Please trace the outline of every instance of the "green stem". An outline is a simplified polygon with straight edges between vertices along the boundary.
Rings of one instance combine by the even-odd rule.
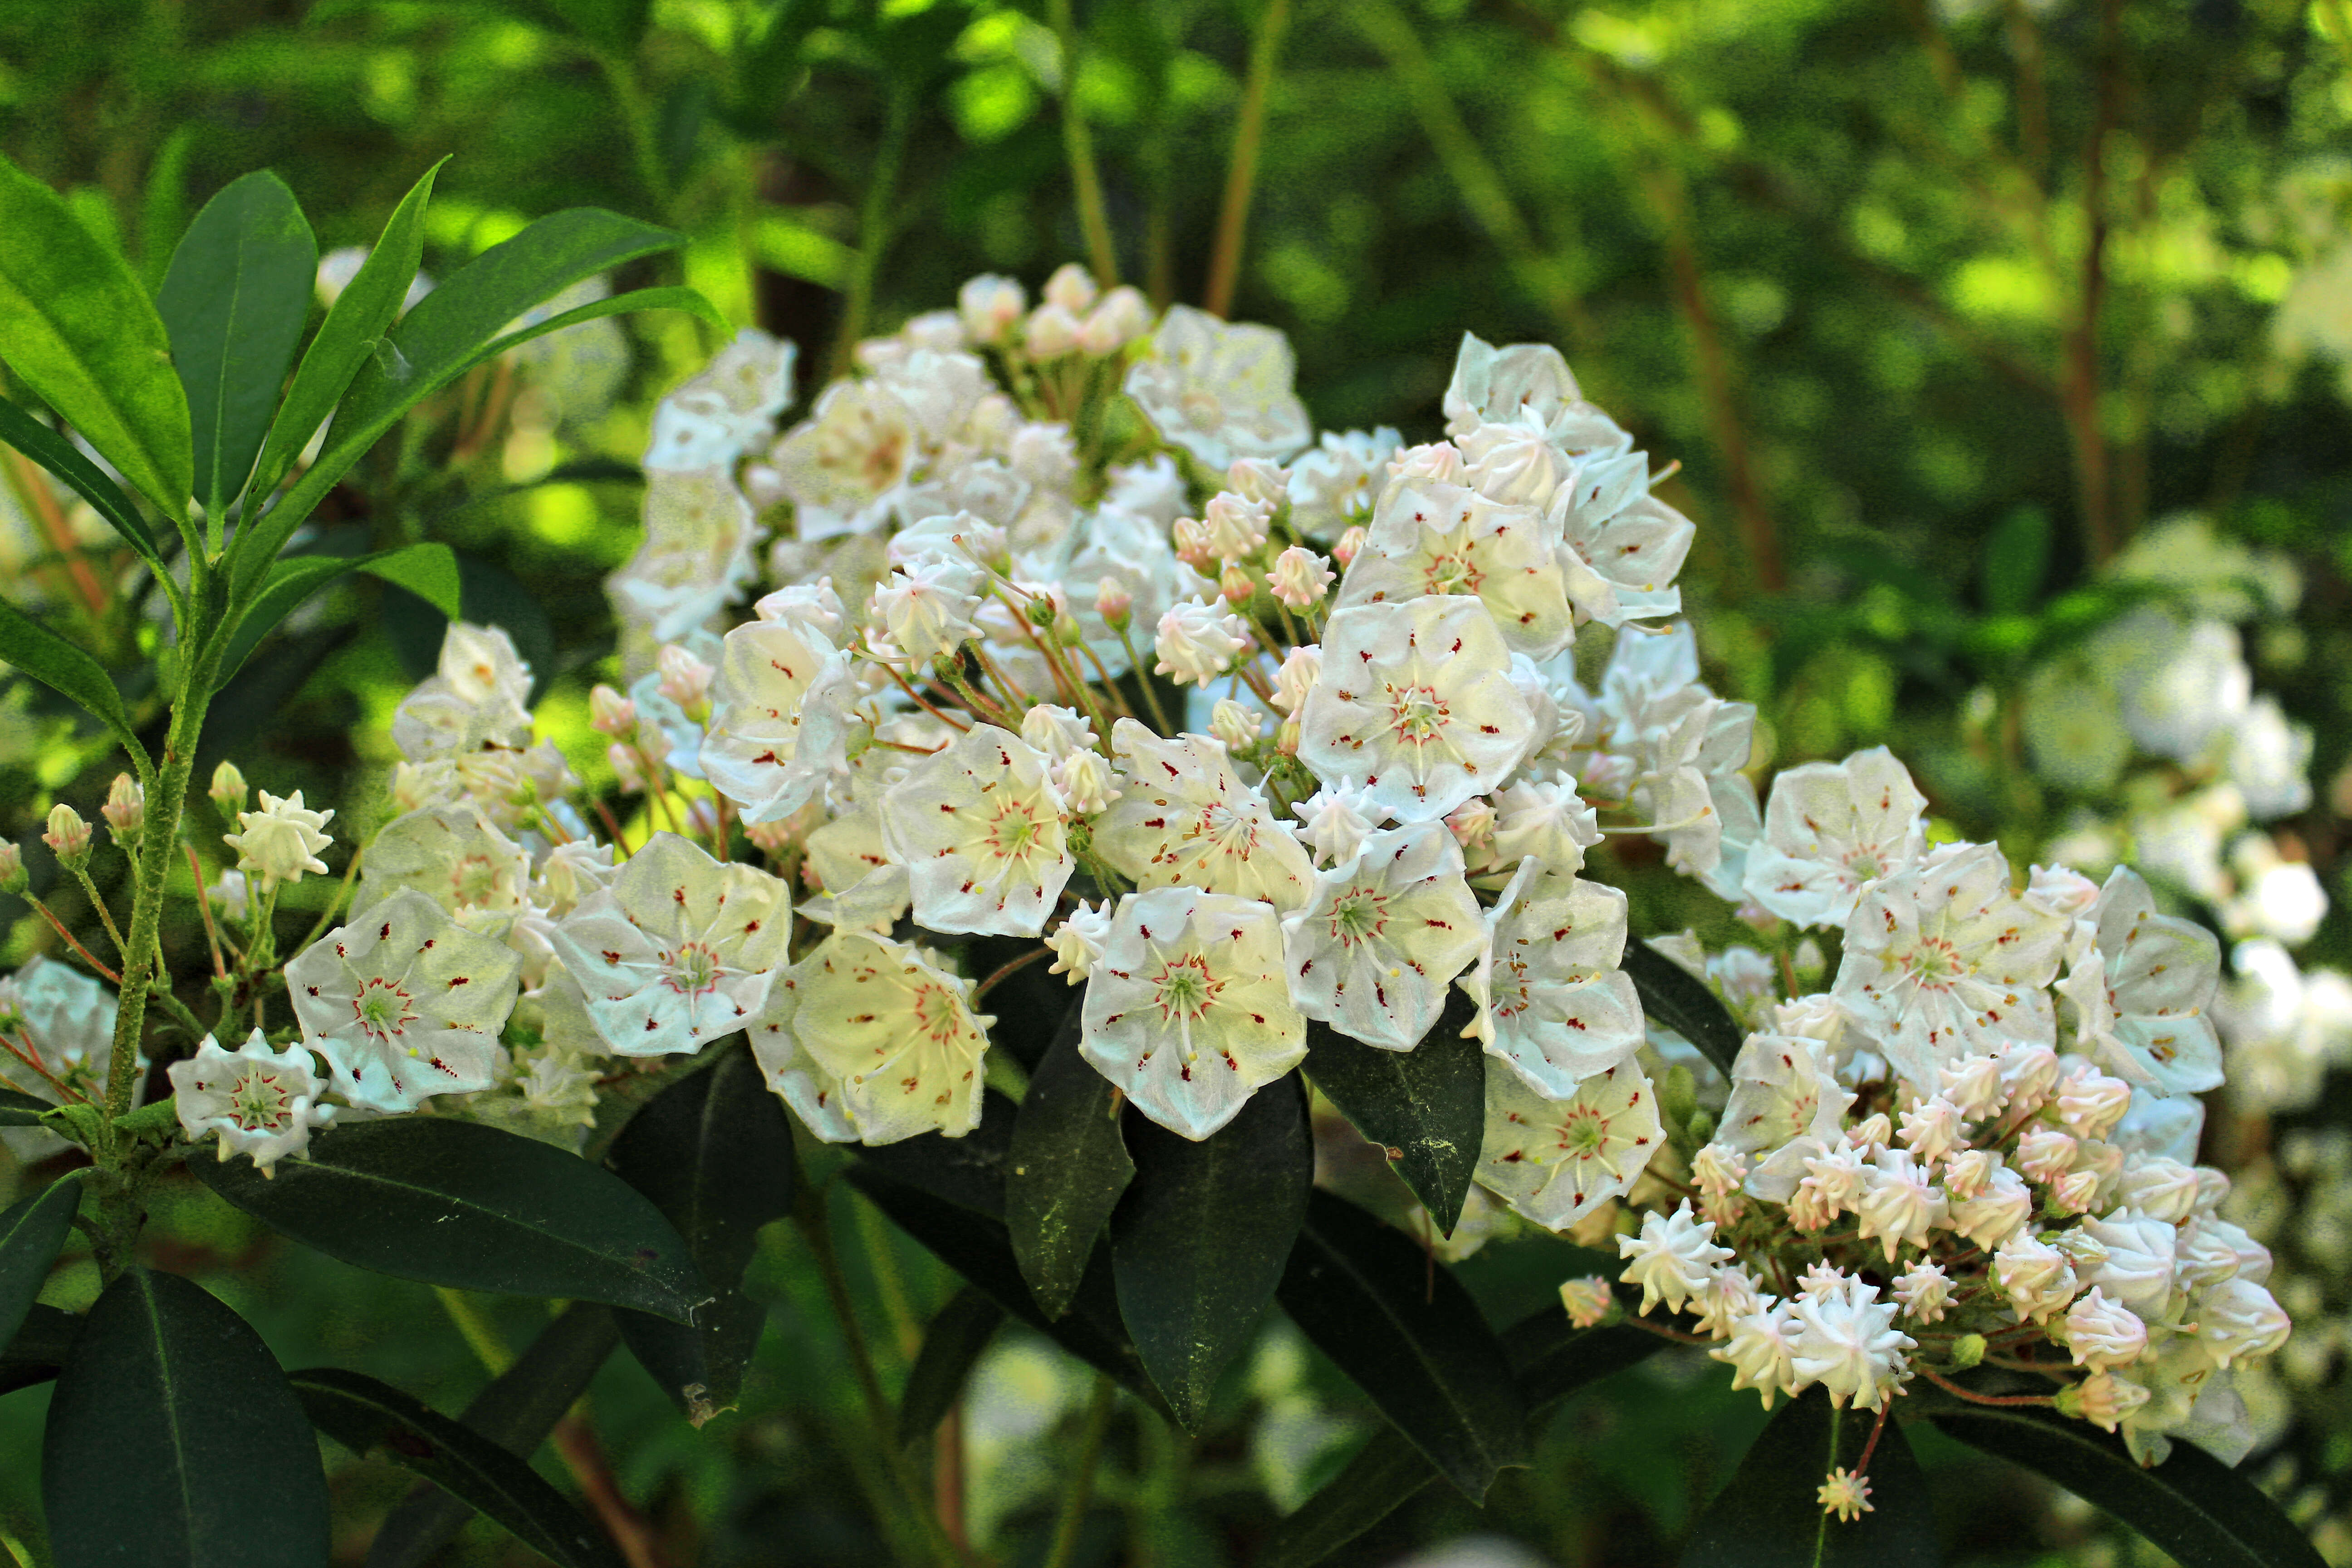
[[[1121,644],[1128,654],[1143,696],[1151,714],[1155,729],[1162,736],[1175,733],[1160,703],[1148,669],[1130,637],[1128,626],[1123,625],[1116,629]]]
[[[1050,0],[1050,21],[1061,48],[1063,141],[1081,225],[1087,244],[1090,265],[1099,284],[1108,289],[1118,281],[1116,250],[1108,221],[1089,129],[1077,100],[1079,68],[1078,37],[1070,0]]]
[[[1267,0],[1257,30],[1255,34],[1203,304],[1209,314],[1228,316],[1238,280],[1246,223],[1264,133],[1266,100],[1287,18],[1288,0]]]
[[[1053,1543],[1044,1568],[1067,1568],[1073,1560],[1087,1511],[1092,1497],[1095,1477],[1114,1401],[1115,1385],[1109,1376],[1097,1373],[1076,1463],[1064,1495]]]
[[[502,1375],[513,1363],[515,1358],[500,1331],[467,1294],[449,1287],[436,1286],[433,1289],[444,1310],[478,1361],[493,1378]]]
[[[883,134],[867,183],[859,225],[859,247],[854,267],[832,369],[835,376],[846,375],[853,366],[853,354],[868,324],[880,263],[888,237],[897,186],[917,106],[915,92],[902,81],[893,80],[889,89]]]
[[[598,49],[594,58],[612,94],[628,140],[637,178],[645,189],[652,215],[657,222],[668,223],[667,186],[656,138],[654,114],[638,82],[633,59],[614,51]]]

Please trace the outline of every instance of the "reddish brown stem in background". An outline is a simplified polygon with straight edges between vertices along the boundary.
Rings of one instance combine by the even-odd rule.
[[[668,1568],[656,1531],[622,1494],[592,1429],[577,1413],[560,1420],[552,1435],[557,1449],[581,1488],[583,1500],[617,1546],[631,1568]]]
[[[215,970],[215,977],[226,978],[226,972],[208,899],[205,895],[200,863],[196,851],[192,845],[183,844],[191,868],[196,897]]]
[[[1203,301],[1205,310],[1221,318],[1229,315],[1239,276],[1246,226],[1263,137],[1267,96],[1287,18],[1287,0],[1267,0],[1252,47]]]
[[[949,1541],[960,1557],[970,1552],[965,1510],[964,1413],[961,1402],[950,1407],[937,1434],[934,1464],[934,1496],[940,1524]]]
[[[1990,1396],[1974,1394],[1944,1377],[1929,1367],[1919,1365],[1917,1370],[1940,1388],[1970,1404],[1992,1406],[2050,1406],[2055,1402],[2048,1396]]]
[[[1051,954],[1053,951],[1050,947],[1042,946],[1009,961],[986,977],[976,989],[974,995],[975,1002],[983,997],[1000,983],[1014,973]]]
[[[72,934],[45,903],[36,899],[29,900],[61,939],[98,973],[120,988],[122,983],[121,974],[95,958]]]

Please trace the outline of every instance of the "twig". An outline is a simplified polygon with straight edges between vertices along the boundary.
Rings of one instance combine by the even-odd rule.
[[[996,985],[1014,973],[1034,963],[1042,958],[1052,955],[1053,950],[1050,946],[1042,945],[1003,964],[981,982],[974,994],[975,1002],[986,996]]]
[[[1931,1367],[1919,1363],[1916,1369],[1939,1387],[1968,1403],[1990,1406],[2053,1406],[2055,1400],[2046,1396],[1991,1396],[1974,1394],[1938,1373]]]
[[[37,897],[27,894],[27,900],[73,951],[100,975],[120,988],[122,983],[121,974],[98,960],[85,948],[46,904]]]
[[[632,1568],[668,1568],[655,1529],[622,1493],[592,1428],[577,1408],[559,1420],[552,1434],[553,1443],[581,1489],[583,1498]]]
[[[323,935],[336,911],[347,899],[359,870],[364,852],[364,847],[354,849],[341,884],[316,922],[299,946],[306,951]]]
[[[194,846],[184,843],[183,847],[191,868],[196,900],[200,910],[217,978],[226,978],[226,974],[216,928],[205,892],[200,861]]]
[[[2123,83],[2121,0],[2101,0],[2096,111],[2085,142],[2084,205],[2086,224],[2078,316],[2067,335],[2063,374],[2063,410],[2075,457],[2079,508],[2087,552],[2094,566],[2105,563],[2118,547],[2110,491],[2109,456],[2100,418],[2099,328],[2107,284],[2105,252],[2109,227],[2104,146],[2119,116]]]
[[[23,1065],[35,1073],[67,1100],[88,1103],[88,1097],[56,1077],[28,1043],[22,1046],[0,1034],[0,1047],[4,1047]]]
[[[1264,133],[1266,100],[1287,19],[1287,0],[1267,0],[1254,38],[1203,301],[1206,311],[1220,318],[1229,315],[1238,279],[1246,226]]]
[[[860,216],[858,247],[833,357],[832,374],[839,377],[852,369],[854,351],[866,330],[880,264],[891,227],[898,182],[917,106],[916,94],[903,80],[894,80],[888,91],[884,129],[874,163],[866,177],[866,198]]]

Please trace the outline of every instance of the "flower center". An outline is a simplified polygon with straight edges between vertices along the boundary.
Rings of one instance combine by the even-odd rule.
[[[362,1032],[382,1042],[402,1033],[404,1025],[422,1016],[414,1009],[409,994],[388,980],[373,977],[365,982],[353,1002],[356,1019]]]
[[[913,1006],[917,1029],[935,1046],[945,1046],[956,1038],[962,1030],[962,1010],[956,996],[945,987],[926,982],[914,993]]]
[[[706,944],[689,942],[682,944],[671,961],[667,978],[670,984],[684,994],[694,995],[715,989],[721,967],[715,952]]]
[[[1430,686],[1417,685],[1389,688],[1389,702],[1391,711],[1391,727],[1400,738],[1418,747],[1441,737],[1449,715],[1447,707]]]
[[[1592,1159],[1601,1152],[1606,1140],[1607,1122],[1598,1112],[1589,1108],[1579,1108],[1571,1112],[1559,1127],[1559,1146],[1564,1156],[1580,1160]]]
[[[247,1131],[282,1131],[290,1121],[290,1098],[271,1076],[254,1070],[239,1079],[230,1093],[229,1115],[238,1127]]]
[[[1380,934],[1385,924],[1385,900],[1376,889],[1350,888],[1335,901],[1331,917],[1331,927],[1334,939],[1346,945],[1351,945]]]
[[[1425,569],[1425,580],[1430,593],[1442,595],[1476,595],[1484,575],[1470,557],[1466,549],[1458,547],[1440,551],[1432,557]]]
[[[1922,941],[1908,955],[1906,965],[1913,976],[1924,984],[1933,986],[1947,984],[1968,973],[1968,967],[1952,942],[1943,938],[1928,938]]]
[[[1157,1004],[1164,1021],[1199,1022],[1204,1017],[1226,983],[1212,974],[1203,955],[1186,954],[1164,961],[1152,981],[1157,995]]]
[[[464,857],[452,870],[452,884],[459,902],[466,905],[479,905],[488,902],[496,893],[499,878],[498,867],[486,856],[478,854]]]

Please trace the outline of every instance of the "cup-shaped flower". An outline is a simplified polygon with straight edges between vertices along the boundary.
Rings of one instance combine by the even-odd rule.
[[[755,621],[734,627],[725,637],[719,672],[712,686],[710,728],[700,742],[700,768],[718,790],[741,808],[746,823],[765,824],[792,815],[812,798],[844,756],[854,682],[847,658],[802,621]]]
[[[1192,733],[1163,740],[1130,719],[1115,721],[1111,742],[1118,756],[1119,796],[1094,823],[1094,844],[1108,864],[1146,889],[1175,885],[1267,902],[1285,912],[1307,901],[1315,885],[1315,866],[1294,830],[1275,817],[1262,796],[1240,781],[1220,743]]]
[[[497,1074],[499,1034],[517,1000],[520,958],[492,937],[466,930],[431,898],[404,888],[362,917],[330,932],[286,965],[286,981],[304,1044],[326,1060],[337,1091],[357,1107],[386,1113],[407,1112],[436,1094],[474,1092],[489,1088]]]
[[[774,973],[781,965],[790,929],[789,892],[782,880],[747,865],[720,863],[674,833],[658,833],[632,856],[608,886],[591,894],[550,933],[554,953],[583,988],[594,1026],[617,1054],[637,1058],[687,1052],[745,1026],[767,1003]]]
[[[1546,529],[1555,540],[1566,591],[1580,620],[1618,626],[1627,620],[1662,617],[1680,613],[1681,591],[1674,584],[1696,532],[1692,521],[1650,493],[1645,454],[1629,452],[1586,458],[1570,479],[1555,489],[1546,511]]]
[[[1536,723],[1528,701],[1512,682],[1508,649],[1483,603],[1465,595],[1427,595],[1405,601],[1362,605],[1334,612],[1322,637],[1322,677],[1300,709],[1299,760],[1324,782],[1354,776],[1401,822],[1439,820],[1471,797],[1496,788],[1533,742]]]
[[[59,1097],[49,1078],[78,1092],[100,1099],[111,1059],[113,1037],[118,1018],[118,999],[112,989],[63,963],[37,954],[0,984],[0,1036],[34,1056],[48,1077],[38,1074],[11,1053],[0,1052],[0,1084],[52,1102]]]
[[[351,915],[354,922],[397,890],[407,887],[426,894],[467,928],[503,939],[524,908],[530,879],[530,854],[467,803],[407,812],[381,829],[362,860],[360,886]]]
[[[1625,1062],[1641,1047],[1646,1026],[1633,981],[1619,969],[1627,930],[1626,896],[1614,888],[1549,871],[1533,857],[1523,860],[1497,903],[1486,914],[1483,947],[1476,966],[1463,984],[1479,1010],[1466,1031],[1537,1092],[1551,1099],[1567,1099],[1581,1081]]]
[[[1291,1071],[1305,1056],[1305,1020],[1290,998],[1277,911],[1268,902],[1182,887],[1162,887],[1121,898],[1083,1000],[1081,1053],[1150,1118],[1189,1140],[1203,1140],[1231,1121],[1255,1090]]]
[[[1728,1148],[1758,1159],[1745,1186],[1750,1194],[1776,1203],[1787,1203],[1804,1173],[1803,1160],[1822,1153],[1841,1139],[1844,1114],[1855,1099],[1833,1076],[1829,1050],[1821,1040],[1795,1034],[1758,1033],[1748,1037],[1734,1062],[1731,1091],[1722,1113],[1717,1139]]]
[[[1878,1289],[1857,1277],[1846,1276],[1833,1290],[1802,1293],[1790,1303],[1800,1327],[1791,1352],[1792,1366],[1801,1384],[1819,1383],[1827,1389],[1833,1405],[1877,1410],[1906,1373],[1905,1352],[1916,1348],[1916,1342],[1892,1326],[1899,1304],[1880,1299]]]
[[[1282,921],[1292,998],[1300,1012],[1362,1042],[1392,1050],[1410,1050],[1437,1024],[1452,980],[1484,950],[1482,913],[1465,879],[1462,851],[1443,824],[1419,824],[1370,834],[1351,859],[1320,875],[1311,900]]]
[[[1171,306],[1150,340],[1150,353],[1130,365],[1124,387],[1167,441],[1189,453],[1209,470],[1223,472],[1236,458],[1261,457],[1281,462],[1313,439],[1312,425],[1293,387],[1297,367],[1290,346],[1282,332],[1262,325],[1226,322],[1190,306]]]
[[[226,1050],[208,1034],[193,1058],[171,1064],[167,1070],[174,1091],[174,1105],[182,1129],[193,1142],[215,1133],[219,1159],[225,1163],[235,1153],[247,1154],[265,1175],[272,1174],[275,1161],[307,1149],[312,1130],[330,1121],[334,1108],[319,1104],[328,1084],[315,1073],[312,1055],[298,1043],[280,1052],[270,1050],[262,1030],[257,1027],[238,1051]]]
[[[2221,954],[2213,934],[2190,921],[2159,914],[2147,884],[2129,868],[2119,867],[2112,873],[2089,913],[2096,933],[2095,947],[2076,961],[2059,990],[2074,1005],[2079,1046],[2122,1077],[2158,1094],[2199,1093],[2221,1085],[2223,1069],[2220,1042],[2207,1013],[2219,981]]]
[[[1062,796],[1050,781],[1048,758],[1008,730],[977,723],[950,746],[918,762],[882,796],[880,818],[884,841],[892,858],[906,864],[917,923],[934,931],[1037,936],[1076,866],[1066,843]]]
[[[1547,423],[1581,400],[1580,391],[1563,356],[1550,344],[1527,343],[1496,347],[1465,331],[1443,403],[1449,435],[1466,436],[1485,423],[1511,421],[1528,413]]]
[[[518,748],[530,743],[530,718],[526,707],[532,677],[504,629],[457,621],[446,627],[435,674],[413,689],[396,710],[392,725],[392,737],[404,756],[411,760],[475,752],[487,744]]]
[[[784,434],[769,455],[784,494],[793,501],[799,539],[810,541],[873,529],[887,517],[890,502],[910,474],[919,453],[914,415],[893,389],[877,379],[837,380],[820,396],[809,416]]]
[[[1486,605],[1508,648],[1542,660],[1560,652],[1573,634],[1573,623],[1559,565],[1547,540],[1540,512],[1534,506],[1500,504],[1465,487],[1423,479],[1398,481],[1382,496],[1369,528],[1363,548],[1349,566],[1334,602],[1335,609],[1433,595],[1474,595]]]
[[[1784,770],[1774,780],[1764,816],[1764,835],[1750,851],[1744,878],[1748,895],[1769,911],[1803,926],[1843,927],[1865,886],[1911,865],[1925,849],[1925,800],[1904,766],[1884,746],[1854,753],[1839,763],[1813,763]]]
[[[1486,1071],[1486,1123],[1476,1174],[1479,1183],[1504,1198],[1521,1216],[1554,1231],[1572,1226],[1606,1203],[1630,1191],[1664,1140],[1651,1084],[1631,1062],[1585,1079],[1569,1098],[1554,1100],[1533,1091],[1517,1075],[1490,1062]]]
[[[323,874],[329,869],[317,855],[333,840],[320,830],[334,815],[333,810],[313,811],[305,807],[301,790],[281,799],[264,791],[259,794],[261,811],[237,813],[240,832],[224,836],[224,841],[239,852],[239,870],[262,877],[269,884],[299,881],[305,872]]]

